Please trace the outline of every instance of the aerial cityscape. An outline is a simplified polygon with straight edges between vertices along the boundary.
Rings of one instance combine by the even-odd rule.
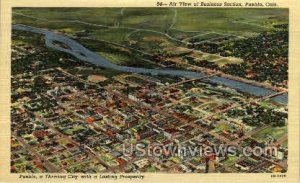
[[[11,173],[261,173],[284,173],[288,171],[287,159],[288,155],[288,131],[287,127],[288,111],[288,60],[289,14],[288,9],[278,8],[142,8],[13,8],[11,43]]]

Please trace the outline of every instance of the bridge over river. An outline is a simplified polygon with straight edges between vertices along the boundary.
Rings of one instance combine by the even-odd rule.
[[[76,41],[68,37],[58,33],[53,32],[48,30],[25,25],[21,24],[14,24],[11,29],[17,30],[31,32],[39,34],[43,34],[45,37],[45,43],[47,47],[67,53],[71,54],[79,59],[96,65],[101,67],[113,69],[120,71],[127,72],[143,74],[154,75],[162,75],[183,77],[191,79],[196,78],[202,78],[206,76],[206,74],[200,72],[188,71],[184,70],[162,69],[152,69],[137,67],[120,66],[112,63],[107,60],[94,52],[91,51]],[[220,84],[258,97],[270,96],[277,92],[263,87],[256,86],[246,83],[226,78],[219,76],[214,76],[212,77],[208,77],[206,80],[212,83]],[[270,100],[283,104],[287,104],[288,100],[288,95],[285,93],[281,95],[276,95]],[[57,42],[61,44],[65,46],[60,46]]]

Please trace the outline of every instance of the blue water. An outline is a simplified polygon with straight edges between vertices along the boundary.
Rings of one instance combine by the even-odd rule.
[[[74,40],[71,39],[58,33],[55,33],[47,30],[24,25],[18,24],[13,24],[12,29],[32,32],[45,35],[45,42],[46,46],[51,48],[65,52],[70,54],[76,57],[81,60],[103,67],[117,70],[125,72],[129,72],[142,74],[159,75],[165,75],[182,77],[191,78],[200,78],[207,75],[202,73],[198,72],[179,70],[172,70],[152,69],[133,67],[124,66],[116,65],[110,62],[104,58],[86,48]],[[208,79],[206,79],[213,83],[224,85],[255,96],[264,96],[272,94],[277,92],[272,90],[233,80],[221,77],[216,76]],[[286,105],[288,101],[288,97],[287,93],[270,99],[276,102]],[[52,43],[55,41],[58,41],[69,46],[71,49],[66,49]]]

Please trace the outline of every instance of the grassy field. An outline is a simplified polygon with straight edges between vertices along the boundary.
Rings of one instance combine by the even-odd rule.
[[[103,28],[99,28],[96,30],[92,31],[89,35],[93,38],[97,40],[103,40],[116,43],[124,43],[128,41],[128,36],[132,31],[133,30],[123,29]]]
[[[150,62],[143,61],[141,60],[146,59],[146,56],[136,51],[122,46],[116,45],[101,41],[96,40],[82,39],[78,39],[80,40],[76,40],[86,47],[93,51],[97,53],[102,57],[107,59],[111,62],[120,65],[135,66],[151,68],[158,67],[156,66],[158,65],[153,62],[149,61]]]
[[[199,42],[212,39],[213,38],[224,37],[222,36],[224,35],[213,32],[207,32],[209,33],[204,33],[196,35],[186,39],[184,40],[186,41],[193,42],[191,43]]]
[[[160,8],[127,8],[123,11],[122,22],[121,26],[127,27],[131,27],[143,29],[149,29],[164,32],[171,26],[174,13],[172,9]]]
[[[14,8],[13,22],[17,23],[21,23],[43,27],[54,28],[63,27],[65,23],[70,20],[77,20],[89,23],[113,27],[139,29],[152,30],[164,33],[169,33],[173,36],[180,38],[186,38],[208,32],[233,34],[238,35],[247,36],[271,29],[274,23],[288,23],[288,9],[267,9],[219,8],[211,8],[207,9],[201,8],[179,8],[175,9],[165,8],[107,8]],[[59,22],[52,22],[42,21],[43,20],[56,21],[61,21]],[[81,28],[86,27],[86,24],[80,24]],[[33,17],[41,21],[36,21],[32,18],[27,18],[29,17]],[[78,25],[72,25],[72,27],[76,27]],[[20,15],[20,14],[28,16],[25,17]]]
[[[111,60],[111,62],[122,65],[135,66],[142,66],[151,68],[160,66],[142,60],[148,59],[137,52],[133,52],[132,49],[142,52],[149,55],[161,55],[174,58],[169,58],[170,62],[175,61],[177,66],[170,66],[179,68],[184,61],[172,56],[180,53],[175,47],[187,47],[186,42],[192,43],[204,41],[213,41],[219,38],[222,40],[223,38],[234,39],[238,36],[246,37],[256,35],[264,31],[269,31],[274,29],[273,25],[288,22],[288,9],[265,9],[223,8],[127,8],[13,8],[13,23],[19,23],[58,31],[69,36],[73,36],[78,37],[78,41],[88,48],[96,52],[100,55]],[[190,54],[196,58],[196,62],[203,60],[214,62],[217,66],[222,67],[227,64],[241,64],[243,60],[236,58],[221,57],[216,54],[211,54],[197,52]],[[89,40],[82,41],[81,38],[88,38]],[[123,48],[133,48],[129,51]],[[119,47],[113,44],[119,44]]]
[[[274,139],[278,139],[285,135],[286,133],[287,135],[287,127],[285,126],[283,127],[270,127],[260,131],[252,136],[255,139],[259,141],[261,141],[265,140],[270,136],[274,138]]]
[[[227,58],[214,59],[216,60],[211,60],[211,62],[213,62],[219,66],[221,67],[227,64],[239,64],[243,62],[241,59],[235,58],[225,57]]]
[[[211,31],[223,33],[228,33],[232,34],[245,36],[250,35],[254,33],[258,33],[269,29],[269,27],[261,26],[261,25],[265,24],[267,20],[271,17],[274,22],[287,22],[288,16],[288,11],[283,9],[243,9],[239,8],[233,9],[226,8],[218,9],[193,9],[183,8],[178,11],[177,20],[176,24],[174,28],[181,30],[194,30]],[[245,23],[245,20],[255,20],[255,23],[251,24],[249,23]],[[189,17],[196,17],[194,18],[187,18]]]
[[[96,8],[15,8],[12,12],[21,13],[30,16],[32,16],[38,19],[44,19],[52,21],[58,20],[62,21],[69,20],[80,20],[85,21],[91,23],[107,25],[112,26],[118,21],[120,14],[121,8],[100,8],[102,9]],[[41,23],[43,22],[39,22],[37,23]]]
[[[285,148],[289,147],[288,146],[288,141],[286,141],[281,145]]]
[[[166,36],[162,34],[154,32],[143,31],[139,31],[131,35],[130,38],[131,42],[134,42],[134,44],[132,44],[132,47],[136,48],[143,51],[150,53],[156,53],[161,52],[159,51],[168,47],[176,46],[177,45],[176,41],[172,40]]]
[[[238,159],[238,157],[236,156],[228,156],[227,159],[226,159],[223,161],[221,162],[227,166],[231,166],[235,164],[235,163]]]
[[[224,130],[226,130],[226,131],[230,129],[230,127],[228,123],[225,122],[221,122],[217,124],[215,129],[213,129],[215,130],[213,131],[220,132]]]

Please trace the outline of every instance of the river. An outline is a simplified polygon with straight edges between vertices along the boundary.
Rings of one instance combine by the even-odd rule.
[[[158,75],[165,75],[182,77],[189,78],[199,78],[205,76],[205,74],[198,72],[180,70],[176,70],[168,69],[170,70],[156,69],[151,69],[135,67],[122,66],[114,64],[97,54],[84,47],[84,46],[72,39],[64,35],[47,30],[43,29],[20,24],[14,24],[11,29],[43,34],[45,37],[45,43],[47,47],[64,52],[68,53],[76,57],[81,60],[103,67],[113,69],[120,71],[127,72],[143,74]],[[221,84],[255,96],[265,96],[276,92],[270,89],[265,88],[256,86],[238,81],[233,80],[217,76],[206,79],[213,83]],[[274,97],[270,100],[283,104],[287,105],[288,99],[288,94],[286,93],[281,95]],[[52,42],[56,41],[61,42],[69,47],[70,49],[63,48]]]

